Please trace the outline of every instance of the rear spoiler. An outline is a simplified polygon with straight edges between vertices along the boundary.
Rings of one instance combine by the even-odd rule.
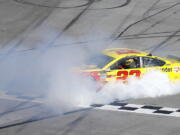
[[[171,55],[168,55],[167,58],[177,60],[175,61],[180,61],[180,57],[175,56]]]

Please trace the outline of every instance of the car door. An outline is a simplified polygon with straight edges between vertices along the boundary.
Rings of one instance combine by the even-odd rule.
[[[120,80],[126,80],[130,77],[132,76],[139,77],[140,77],[141,73],[141,69],[140,71],[141,65],[142,65],[140,61],[140,57],[134,56],[130,56],[132,57],[125,57],[119,60],[110,66],[110,68],[109,72],[105,73],[107,74],[107,78],[106,79],[107,81]],[[132,62],[131,65],[127,67],[128,66],[124,66],[125,62],[129,60],[133,60],[133,64]]]

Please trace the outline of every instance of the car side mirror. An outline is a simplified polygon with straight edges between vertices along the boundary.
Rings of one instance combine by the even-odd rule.
[[[152,54],[150,53],[146,56],[152,56]]]

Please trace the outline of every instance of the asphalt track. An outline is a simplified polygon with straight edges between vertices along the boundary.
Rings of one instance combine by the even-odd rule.
[[[88,49],[88,45],[99,48],[106,47],[122,47],[139,49],[148,51],[160,56],[173,55],[180,56],[179,46],[180,36],[180,4],[179,0],[104,0],[0,0],[0,75],[0,88],[3,90],[0,98],[0,135],[79,135],[118,135],[179,135],[180,131],[179,127],[180,123],[179,113],[170,116],[170,113],[179,112],[180,104],[180,94],[155,98],[133,99],[124,101],[131,106],[125,107],[125,111],[119,111],[120,106],[113,104],[105,109],[100,109],[101,105],[97,105],[86,108],[75,108],[66,112],[55,112],[48,108],[40,99],[43,96],[41,92],[34,88],[30,88],[31,84],[22,82],[23,86],[15,88],[14,86],[19,86],[18,79],[13,77],[18,76],[10,71],[17,68],[16,58],[12,63],[8,63],[10,59],[22,54],[28,58],[33,56],[33,61],[43,53],[55,48],[55,50],[66,47],[73,48],[83,48]],[[149,108],[142,113],[134,112],[137,108]],[[156,110],[159,115],[152,113],[153,108],[158,109],[166,107],[166,110]],[[25,62],[24,68],[33,66]],[[34,76],[38,77],[35,71]],[[23,78],[21,81],[25,78],[21,76],[18,78]],[[8,82],[8,86],[3,85]],[[45,89],[43,87],[37,89]]]

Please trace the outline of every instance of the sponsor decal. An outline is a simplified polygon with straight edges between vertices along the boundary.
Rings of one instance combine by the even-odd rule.
[[[162,72],[172,72],[172,68],[162,68],[162,70],[161,68]]]
[[[174,67],[174,72],[179,73],[180,73],[180,67],[179,66],[175,66],[177,67]]]

